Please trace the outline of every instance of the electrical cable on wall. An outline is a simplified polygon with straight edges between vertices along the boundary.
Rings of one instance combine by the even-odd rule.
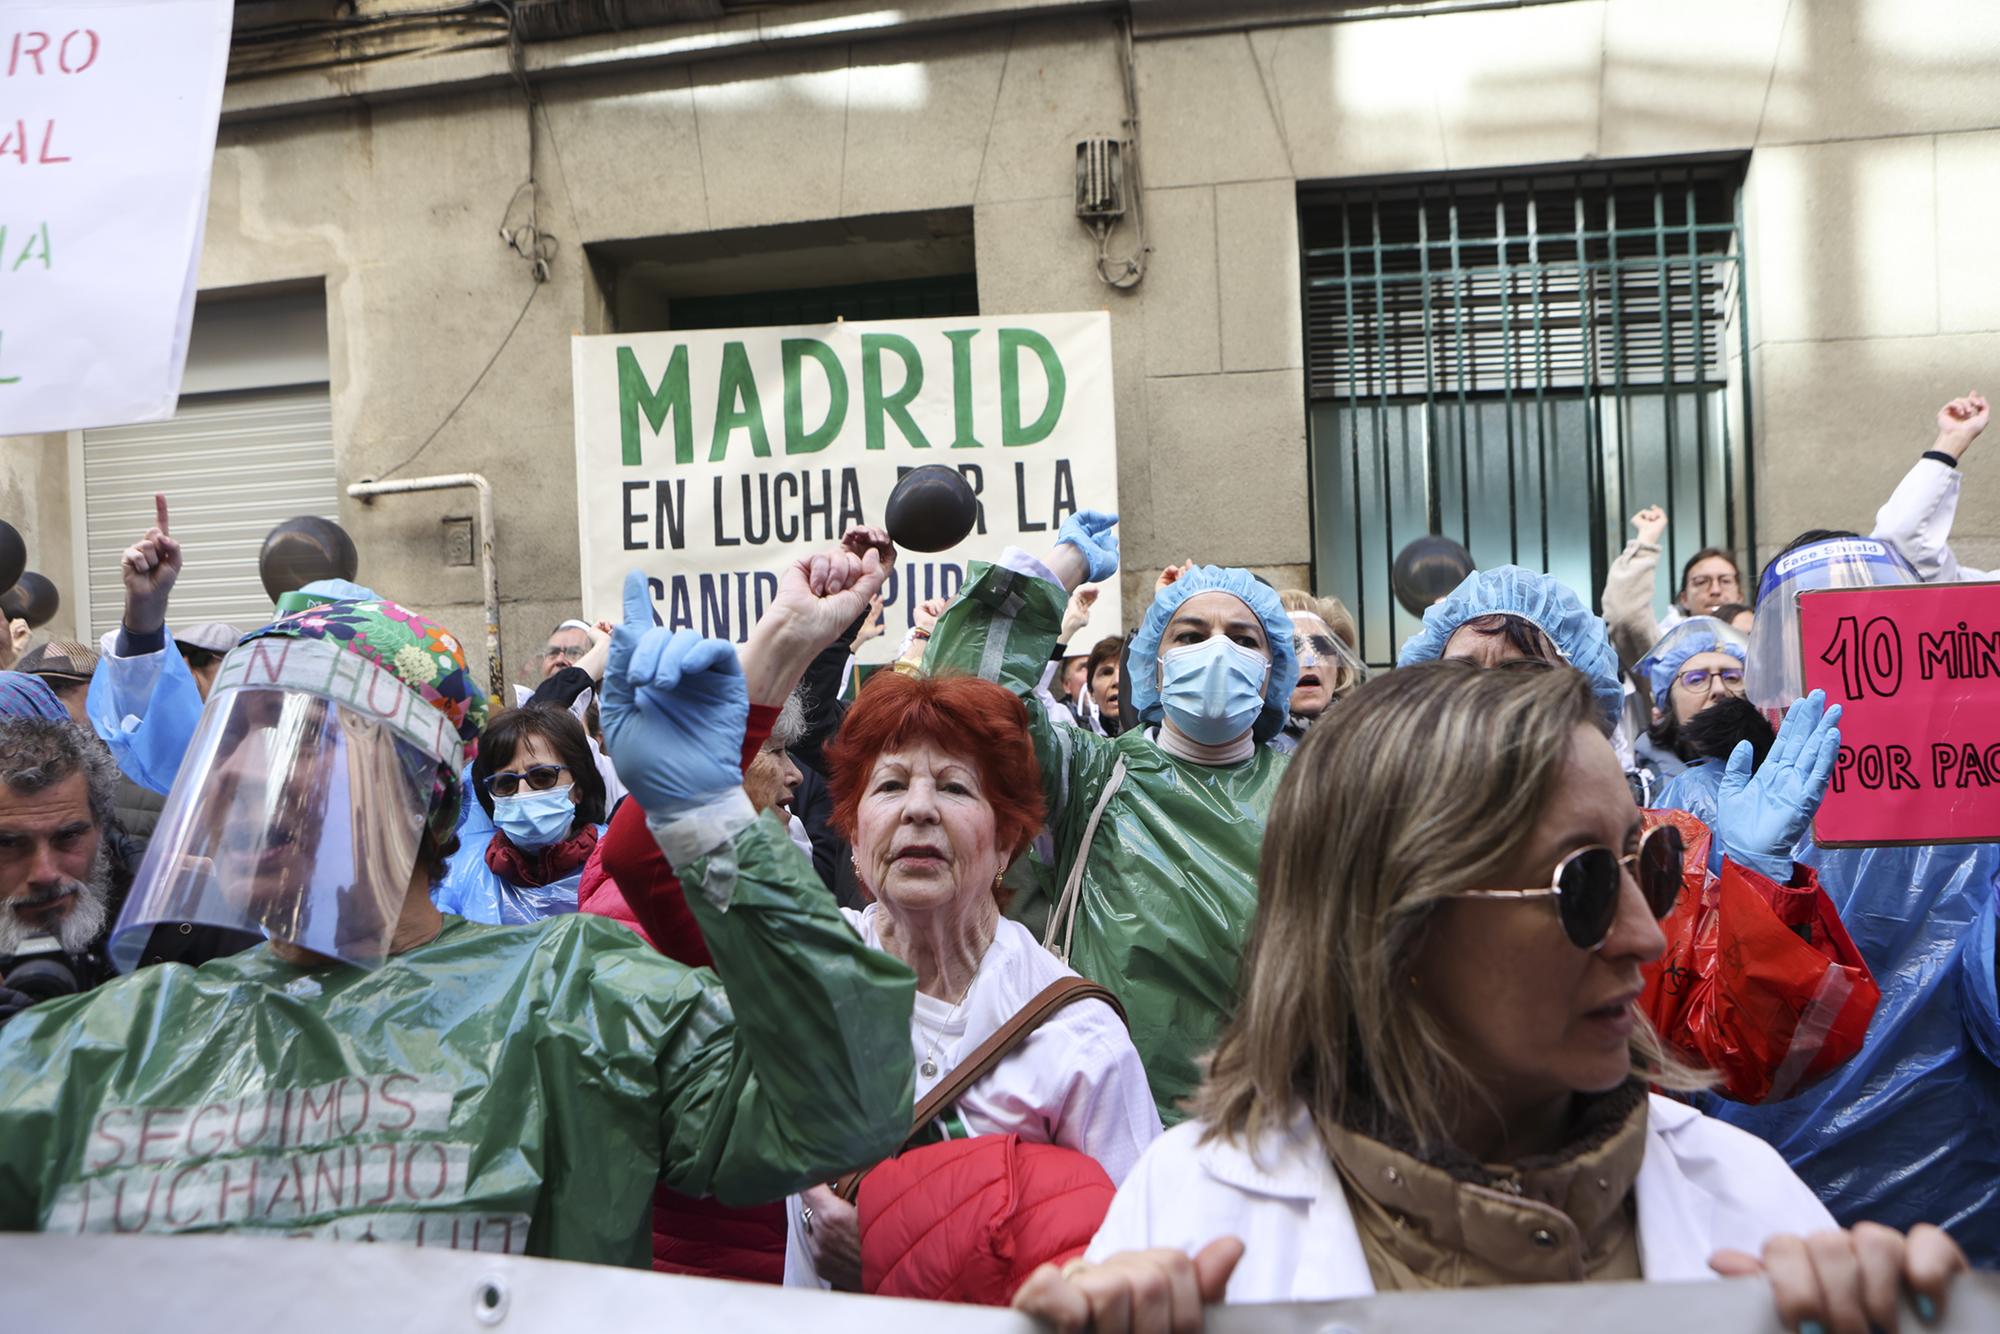
[[[420,456],[455,417],[493,368],[525,318],[541,288],[538,281],[530,290],[527,299],[508,331],[473,381],[446,415],[412,453],[392,467],[374,476],[371,480],[385,480],[408,466]]]
[[[1150,248],[1145,239],[1143,191],[1139,171],[1138,135],[1139,117],[1136,90],[1136,64],[1130,18],[1121,17],[1118,22],[1121,40],[1122,70],[1127,115],[1124,120],[1126,146],[1129,150],[1123,165],[1124,176],[1130,187],[1135,248],[1129,256],[1115,258],[1108,253],[1110,239],[1118,220],[1107,218],[1091,220],[1087,225],[1097,242],[1097,274],[1104,283],[1119,290],[1130,290],[1143,280]]]
[[[538,100],[527,74],[514,6],[511,0],[489,0],[508,20],[508,66],[523,95],[527,113],[528,157],[528,178],[516,191],[503,214],[499,230],[502,241],[528,264],[537,285],[549,280],[552,264],[559,247],[558,239],[542,230],[539,224],[540,186],[538,176]],[[517,226],[511,224],[515,207],[525,193],[527,197],[527,219]]]

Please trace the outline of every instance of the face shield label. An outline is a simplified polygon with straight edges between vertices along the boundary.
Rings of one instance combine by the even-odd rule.
[[[295,690],[323,697],[388,728],[441,763],[449,763],[459,748],[459,739],[447,719],[400,679],[359,655],[326,640],[270,636],[243,643],[226,656],[211,694],[254,688]]]
[[[1761,579],[1758,594],[1759,603],[1782,582],[1802,572],[1830,566],[1856,564],[1878,566],[1885,572],[1885,577],[1871,582],[1898,583],[1912,580],[1914,576],[1894,550],[1883,543],[1868,539],[1838,539],[1819,543],[1785,554],[1772,563]],[[1849,580],[1844,582],[1850,584],[1862,581]]]
[[[1808,692],[1801,673],[1799,596],[1812,590],[1881,588],[1917,584],[1916,574],[1893,546],[1872,539],[1831,539],[1789,552],[1771,562],[1761,580],[1747,666],[1747,695],[1760,709],[1781,711]]]

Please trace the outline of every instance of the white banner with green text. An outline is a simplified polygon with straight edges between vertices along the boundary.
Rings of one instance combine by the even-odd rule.
[[[850,525],[882,525],[885,504],[899,477],[913,468],[937,463],[959,469],[977,498],[978,518],[971,535],[948,552],[903,552],[885,596],[889,632],[867,646],[864,663],[890,660],[918,603],[957,592],[969,560],[995,560],[1008,544],[1044,555],[1063,519],[1078,509],[1117,510],[1116,454],[1109,316],[1101,313],[977,317],[579,337],[572,344],[584,609],[589,617],[615,618],[626,571],[643,569],[665,625],[741,642],[776,590],[778,573],[793,560],[835,541]],[[1070,642],[1076,653],[1122,628],[1117,582],[1103,586],[1089,625]]]

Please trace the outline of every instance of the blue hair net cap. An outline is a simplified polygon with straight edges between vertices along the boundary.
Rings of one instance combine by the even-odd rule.
[[[1283,727],[1299,670],[1292,645],[1294,627],[1276,592],[1241,567],[1196,566],[1157,594],[1129,644],[1129,667],[1132,684],[1132,704],[1143,721],[1159,723],[1163,715],[1158,688],[1158,658],[1165,629],[1179,607],[1196,594],[1214,591],[1227,593],[1244,602],[1261,621],[1273,659],[1265,690],[1265,707],[1252,730],[1258,743],[1267,740]]]
[[[1609,641],[1607,626],[1572,590],[1549,575],[1517,566],[1507,565],[1473,572],[1446,598],[1426,610],[1422,629],[1404,644],[1398,656],[1399,668],[1442,658],[1447,641],[1466,622],[1490,615],[1506,615],[1527,621],[1544,632],[1564,659],[1587,677],[1607,718],[1615,726],[1622,716],[1624,695],[1616,653]]]
[[[1747,665],[1749,648],[1747,636],[1715,617],[1701,616],[1686,619],[1667,632],[1636,665],[1635,671],[1648,681],[1656,706],[1664,708],[1669,689],[1688,660],[1700,654],[1712,652],[1726,654]]]
[[[0,671],[0,717],[36,718],[65,723],[72,721],[70,714],[49,686],[39,677],[15,671]]]

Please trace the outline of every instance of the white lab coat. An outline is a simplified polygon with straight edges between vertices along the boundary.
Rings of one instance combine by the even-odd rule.
[[[1169,1246],[1192,1253],[1221,1236],[1237,1236],[1246,1250],[1227,1287],[1226,1302],[1321,1301],[1370,1296],[1375,1292],[1362,1244],[1337,1173],[1303,1109],[1286,1131],[1268,1134],[1255,1153],[1223,1140],[1200,1143],[1201,1123],[1186,1121],[1157,1139],[1123,1184],[1086,1255],[1093,1262],[1123,1251]],[[1761,1140],[1657,1094],[1651,1098],[1645,1155],[1635,1184],[1641,1265],[1647,1281],[1714,1279],[1708,1260],[1718,1249],[1735,1248],[1756,1255],[1771,1235],[1810,1233],[1836,1226],[1828,1211],[1771,1147]]]
[[[1962,482],[1960,470],[1935,459],[1920,457],[1878,512],[1872,537],[1893,544],[1912,565],[1923,582],[1985,581],[2000,578],[2000,573],[1961,567],[1948,544]]]

